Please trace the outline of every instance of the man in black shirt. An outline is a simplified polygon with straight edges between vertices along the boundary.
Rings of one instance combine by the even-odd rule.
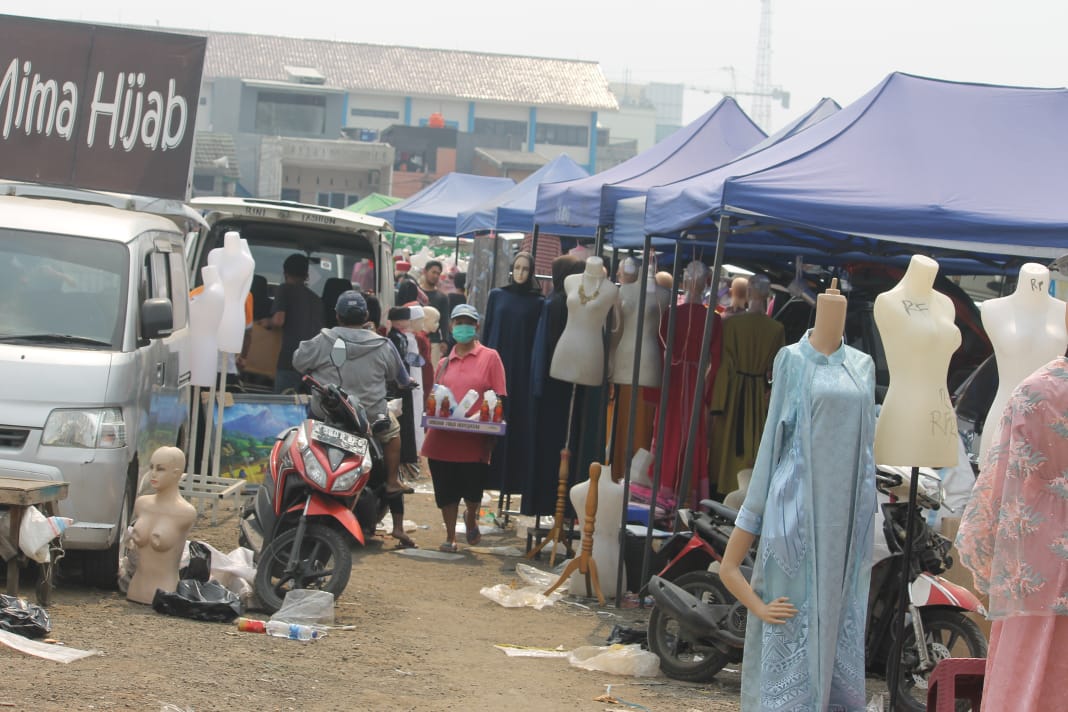
[[[274,388],[275,393],[301,391],[301,375],[293,368],[292,357],[300,342],[314,337],[323,326],[323,308],[320,298],[306,286],[309,272],[309,262],[306,256],[296,253],[286,258],[283,266],[284,281],[279,287],[274,300],[270,324],[272,328],[282,328],[282,340],[277,365]]]
[[[441,262],[437,260],[429,260],[424,267],[419,286],[427,296],[429,305],[434,307],[443,315],[450,313],[448,297],[437,289],[438,284],[443,267]],[[441,325],[437,331],[427,333],[431,344],[440,343],[445,340],[445,332]]]

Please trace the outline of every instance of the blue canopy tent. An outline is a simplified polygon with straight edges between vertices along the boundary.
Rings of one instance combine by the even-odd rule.
[[[691,180],[650,190],[646,207],[646,230],[654,235],[701,228],[721,214],[735,216],[744,223],[806,229],[818,234],[859,237],[938,249],[1030,257],[1055,257],[1068,249],[1068,208],[1062,199],[1068,189],[1068,144],[1063,137],[1068,115],[1068,91],[958,83],[893,73],[859,100],[806,131],[754,155]]]
[[[410,197],[385,209],[372,212],[371,215],[388,220],[396,231],[441,236],[456,236],[459,213],[482,203],[514,186],[515,182],[509,178],[489,177],[457,173],[449,173]]]
[[[559,183],[546,183],[539,186],[534,220],[538,225],[553,224],[575,228],[593,228],[611,225],[615,204],[620,198],[640,193],[649,187],[691,175],[709,165],[721,165],[742,153],[764,138],[766,134],[757,127],[732,98],[726,97],[701,117],[649,149],[618,165],[586,178]]]
[[[774,134],[768,137],[725,165],[712,167],[700,173],[666,185],[666,187],[682,186],[705,181],[707,176],[729,173],[732,166],[743,164],[747,158],[781,142],[807,129],[839,111],[841,107],[832,99],[824,98],[808,111]],[[646,233],[646,218],[648,195],[644,194],[636,197],[630,197],[618,200],[610,243],[616,247],[640,248]],[[656,238],[653,244],[660,247],[674,244],[672,239]],[[648,192],[659,191],[663,189],[650,185]],[[651,230],[650,234],[658,235],[667,234]],[[714,234],[710,243],[714,245]]]
[[[589,173],[566,154],[561,154],[517,184],[483,203],[461,213],[458,218],[457,235],[463,235],[481,231],[495,230],[499,232],[531,232],[534,225],[534,214],[539,186],[543,183],[566,181],[587,177]],[[540,225],[540,231],[550,233],[556,233],[554,225]],[[594,229],[590,228],[581,236],[592,237]]]

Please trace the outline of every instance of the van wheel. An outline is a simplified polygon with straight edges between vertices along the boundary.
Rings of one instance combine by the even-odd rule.
[[[83,578],[86,585],[110,590],[118,588],[119,564],[125,553],[124,539],[126,530],[130,524],[134,501],[136,496],[137,464],[136,459],[130,466],[130,474],[128,474],[120,515],[116,540],[107,550],[85,551],[83,562]]]

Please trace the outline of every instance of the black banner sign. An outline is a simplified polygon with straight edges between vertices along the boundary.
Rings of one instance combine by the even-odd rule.
[[[151,31],[0,15],[0,174],[1,178],[185,200],[207,38]]]

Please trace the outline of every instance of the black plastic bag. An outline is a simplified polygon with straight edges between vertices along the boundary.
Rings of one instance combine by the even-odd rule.
[[[51,632],[52,628],[50,618],[46,610],[38,605],[30,603],[23,599],[7,595],[0,594],[0,629],[8,631],[29,638],[41,638]]]
[[[188,579],[193,579],[206,583],[210,580],[211,558],[211,552],[203,542],[197,541],[188,541],[189,563],[179,570],[179,578],[183,580]]]
[[[647,630],[642,628],[632,628],[618,624],[614,625],[606,642],[608,645],[619,644],[640,644],[643,649],[647,649]]]
[[[166,592],[158,588],[152,600],[152,608],[160,613],[196,620],[212,622],[229,622],[244,613],[244,608],[237,595],[230,591],[214,580],[205,583],[194,579],[183,579],[178,583],[176,592]]]

